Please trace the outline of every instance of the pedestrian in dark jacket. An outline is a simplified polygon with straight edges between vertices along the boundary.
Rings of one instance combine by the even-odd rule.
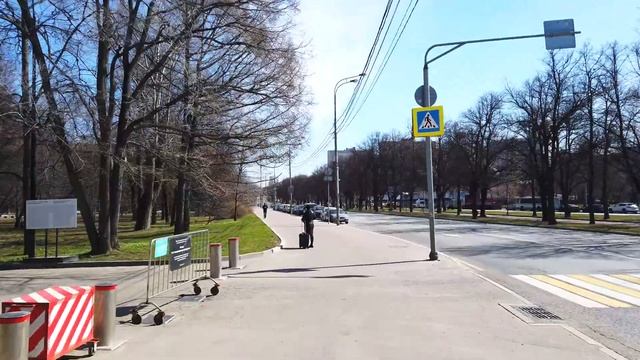
[[[266,203],[263,203],[262,210],[263,208],[263,217],[265,218],[267,217],[267,213],[268,207]]]
[[[313,231],[314,227],[314,220],[315,216],[309,205],[306,205],[303,213],[301,221],[303,222],[304,226],[304,231],[309,235],[310,239],[310,243],[309,247],[313,249],[314,239]]]

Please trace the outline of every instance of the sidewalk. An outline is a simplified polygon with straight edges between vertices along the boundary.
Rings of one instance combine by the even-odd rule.
[[[469,269],[444,256],[437,262],[426,262],[427,249],[398,239],[361,230],[348,225],[338,227],[332,224],[316,223],[315,249],[297,250],[297,235],[302,228],[299,218],[270,210],[266,222],[282,237],[284,250],[244,261],[246,268],[228,274],[219,295],[181,313],[176,321],[159,327],[122,325],[117,328],[130,339],[123,347],[111,353],[99,353],[99,358],[166,359],[226,358],[239,359],[539,359],[611,359],[598,346],[589,344],[560,326],[535,326],[527,324],[504,309],[499,304],[523,304],[519,299],[478,277]]]

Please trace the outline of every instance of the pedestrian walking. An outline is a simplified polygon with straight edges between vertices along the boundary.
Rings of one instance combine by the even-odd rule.
[[[308,234],[310,239],[310,243],[309,247],[313,249],[314,239],[313,231],[314,227],[314,220],[315,216],[312,210],[310,205],[306,205],[301,219],[304,225],[304,231]]]
[[[268,205],[265,203],[264,202],[262,207],[263,211],[263,217],[266,218],[267,216]]]

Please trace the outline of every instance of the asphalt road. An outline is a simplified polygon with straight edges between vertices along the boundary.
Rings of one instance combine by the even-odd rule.
[[[640,359],[640,237],[566,230],[476,223],[444,220],[436,220],[437,250],[471,264],[480,274],[501,284],[521,295],[530,301],[560,316],[568,323],[580,329],[630,359]],[[351,221],[348,225],[425,245],[425,259],[429,253],[428,224],[425,219],[395,216],[350,213]]]

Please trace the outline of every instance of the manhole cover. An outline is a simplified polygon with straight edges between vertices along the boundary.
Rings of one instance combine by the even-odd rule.
[[[552,313],[545,309],[541,307],[533,306],[520,306],[516,308],[528,315],[532,316],[538,319],[559,320],[563,320],[557,315]]]

